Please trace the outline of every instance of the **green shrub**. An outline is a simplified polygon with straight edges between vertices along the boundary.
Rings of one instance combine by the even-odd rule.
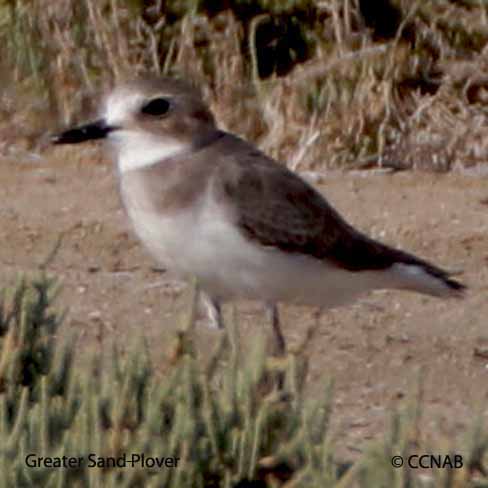
[[[258,340],[251,351],[242,351],[232,327],[222,338],[211,357],[205,361],[194,353],[189,327],[178,335],[173,355],[165,366],[152,364],[144,346],[134,349],[132,354],[123,357],[116,348],[93,358],[89,365],[81,366],[76,363],[76,341],[63,339],[62,317],[52,310],[52,300],[58,292],[53,280],[42,277],[29,283],[23,279],[12,292],[4,292],[0,308],[1,345],[0,350],[0,486],[12,487],[49,486],[207,487],[282,486],[311,487],[415,487],[488,486],[488,480],[472,481],[475,470],[483,470],[488,441],[482,421],[474,423],[464,447],[451,450],[421,447],[418,438],[419,402],[411,400],[402,413],[393,413],[391,427],[383,441],[371,444],[354,464],[335,458],[336,445],[330,435],[331,387],[329,382],[313,399],[304,394],[307,366],[305,350],[291,354],[283,364],[272,362],[265,352],[264,340]],[[422,452],[454,452],[463,455],[464,469],[430,470],[428,483],[411,470],[391,468],[391,457],[396,454],[406,456]],[[109,464],[119,458],[143,454],[147,458],[178,458],[176,467],[133,466],[115,467]],[[82,457],[79,467],[29,467],[38,457]],[[284,389],[276,389],[276,373],[285,373]]]

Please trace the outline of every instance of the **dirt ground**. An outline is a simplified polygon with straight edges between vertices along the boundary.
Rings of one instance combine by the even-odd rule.
[[[464,300],[443,301],[404,292],[378,292],[365,297],[354,305],[329,312],[323,317],[320,331],[311,348],[311,394],[319,394],[325,379],[334,377],[335,389],[333,419],[339,445],[352,453],[362,448],[366,440],[380,437],[387,427],[390,408],[403,402],[412,389],[419,372],[423,380],[425,407],[422,425],[425,432],[455,438],[471,423],[478,412],[488,417],[488,216],[488,188],[486,178],[455,174],[445,175],[406,172],[393,174],[348,174],[331,172],[326,174],[319,188],[354,225],[387,242],[416,253],[450,269],[463,269],[462,280],[471,288]],[[185,296],[170,274],[160,271],[132,234],[118,198],[115,178],[111,165],[101,159],[95,145],[80,152],[80,148],[49,149],[40,158],[16,157],[0,159],[0,253],[1,287],[13,283],[20,272],[34,273],[45,263],[47,271],[63,280],[63,289],[59,304],[70,308],[64,327],[82,331],[79,349],[82,356],[103,336],[101,351],[109,347],[105,338],[115,338],[122,345],[134,344],[143,336],[147,337],[157,356],[165,352],[187,304]],[[286,336],[291,345],[299,341],[312,317],[311,310],[284,306],[282,310]],[[261,307],[254,303],[239,303],[237,307],[241,333],[246,338],[253,337],[266,322]],[[199,339],[203,348],[215,343],[217,332],[201,328]]]

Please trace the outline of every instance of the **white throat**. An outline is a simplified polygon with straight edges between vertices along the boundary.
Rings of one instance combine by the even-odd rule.
[[[115,144],[116,149],[118,153],[118,167],[120,172],[124,172],[150,166],[187,151],[189,149],[188,145],[170,137],[158,136],[146,132],[133,130],[119,130],[112,133],[111,138]]]

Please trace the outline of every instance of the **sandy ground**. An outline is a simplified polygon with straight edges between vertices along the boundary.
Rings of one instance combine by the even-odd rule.
[[[365,297],[354,305],[327,313],[322,320],[320,331],[310,350],[311,366],[310,394],[318,395],[325,379],[335,378],[335,404],[334,425],[340,445],[351,452],[361,448],[367,439],[378,438],[387,426],[391,407],[402,403],[411,391],[420,372],[424,388],[425,410],[422,424],[425,432],[456,438],[471,422],[478,411],[488,416],[488,299],[488,188],[486,179],[456,175],[435,175],[423,173],[361,174],[329,173],[319,187],[332,203],[354,224],[375,237],[418,254],[450,269],[464,269],[462,280],[471,288],[464,301],[442,301],[403,292],[378,292]],[[14,283],[19,272],[36,272],[59,243],[59,248],[47,265],[48,272],[59,277],[64,285],[60,303],[71,309],[64,329],[75,328],[83,333],[79,346],[81,356],[100,338],[115,338],[122,345],[134,344],[143,336],[147,337],[157,355],[166,351],[187,304],[187,298],[174,285],[174,278],[158,269],[133,236],[120,204],[112,167],[101,159],[97,147],[84,150],[59,148],[47,151],[39,160],[19,157],[0,159],[0,254],[1,286]],[[291,345],[299,341],[312,318],[311,310],[285,306],[282,310],[286,336]],[[237,307],[242,336],[252,338],[266,322],[261,307],[254,303],[240,303]],[[204,329],[199,331],[202,348],[215,343],[215,332]]]

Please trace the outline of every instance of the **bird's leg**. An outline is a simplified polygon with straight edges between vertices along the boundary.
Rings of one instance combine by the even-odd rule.
[[[286,353],[286,343],[285,339],[281,330],[280,324],[279,311],[277,305],[274,303],[266,303],[266,311],[267,317],[271,324],[273,332],[275,345],[274,343],[275,351],[277,356],[284,356]]]
[[[313,323],[310,325],[306,331],[306,334],[302,344],[298,349],[302,351],[306,349],[313,339],[320,326],[321,320],[324,310],[321,306],[312,312]]]
[[[273,338],[270,354],[273,356],[280,359],[278,368],[274,371],[270,371],[270,375],[267,380],[271,382],[267,385],[280,391],[284,390],[286,377],[286,364],[281,362],[286,356],[286,342],[280,326],[280,320],[278,306],[274,303],[266,303],[266,314],[268,319],[271,323]]]
[[[210,328],[224,329],[222,313],[220,301],[217,299],[208,295],[208,294],[201,290],[199,290],[199,300],[200,308],[205,310],[204,315],[208,320],[208,324]]]

